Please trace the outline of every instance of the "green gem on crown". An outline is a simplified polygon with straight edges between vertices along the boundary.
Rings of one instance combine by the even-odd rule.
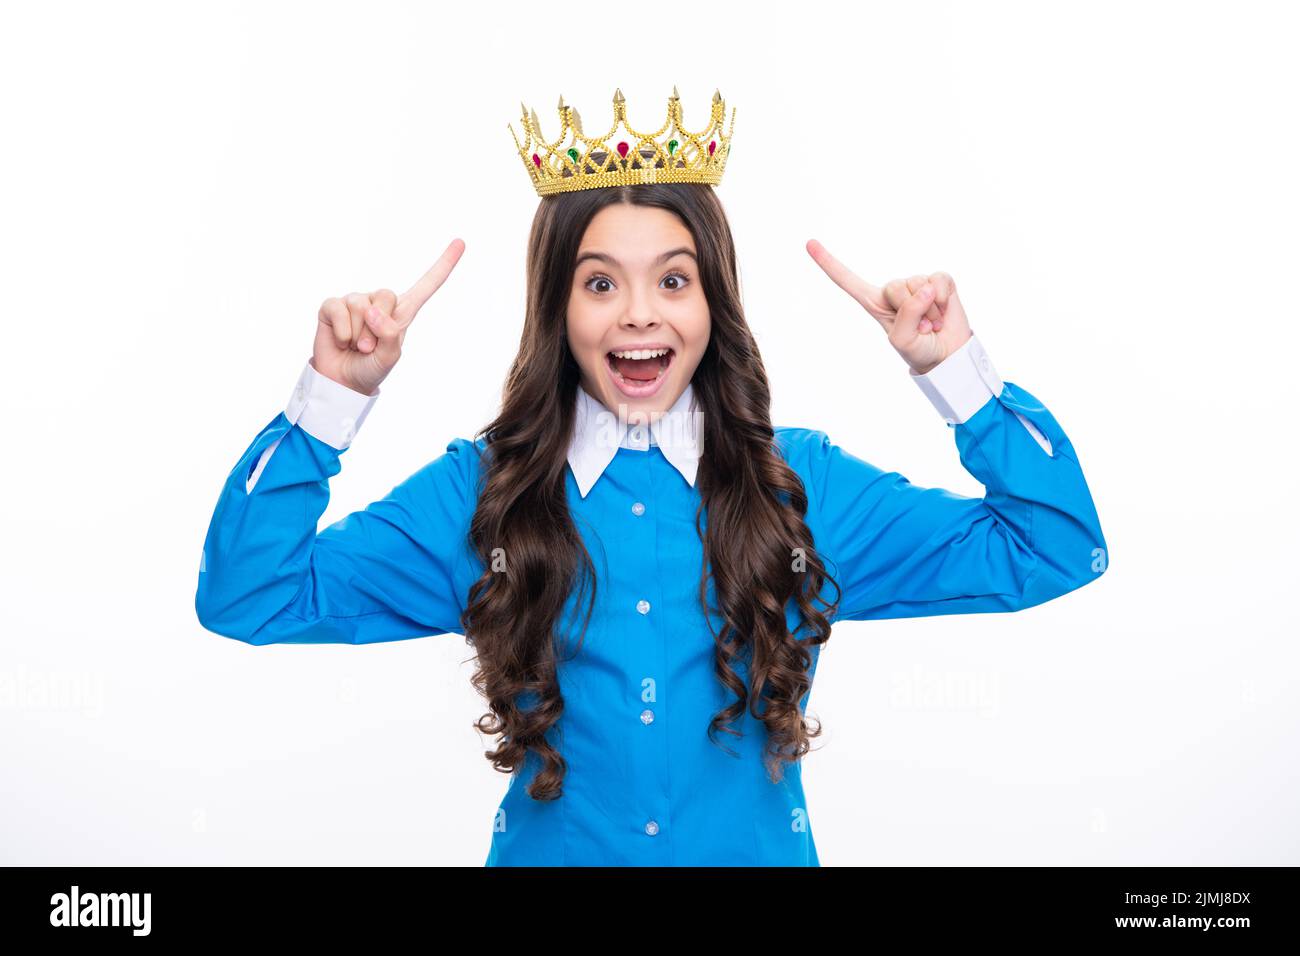
[[[577,163],[579,159],[579,154],[576,148],[570,148],[566,151],[568,155],[574,163]]]
[[[673,139],[668,142],[668,148],[670,155],[674,153],[679,144],[677,140]]]

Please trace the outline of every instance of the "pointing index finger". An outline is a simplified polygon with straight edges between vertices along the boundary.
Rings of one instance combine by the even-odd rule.
[[[831,254],[817,239],[808,240],[806,248],[810,255],[832,280],[849,294],[878,320],[885,321],[893,317],[894,310],[889,307],[880,289],[860,278]]]
[[[456,237],[449,245],[442,255],[419,280],[399,298],[393,316],[398,323],[404,325],[410,322],[433,294],[443,283],[457,263],[465,248],[464,241]]]

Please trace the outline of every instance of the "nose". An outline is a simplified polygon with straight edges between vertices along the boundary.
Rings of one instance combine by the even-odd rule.
[[[634,297],[620,320],[620,327],[627,329],[649,329],[656,328],[660,323],[651,304],[643,298]]]
[[[648,315],[642,318],[637,317],[630,313],[625,315],[620,322],[620,326],[625,329],[632,330],[645,330],[654,329],[658,327],[660,323],[658,319],[652,316]]]

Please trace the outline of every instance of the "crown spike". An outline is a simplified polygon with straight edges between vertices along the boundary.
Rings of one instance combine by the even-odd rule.
[[[622,93],[620,88],[616,88],[616,90],[613,101],[614,103],[619,104],[624,103],[625,99]]]
[[[581,118],[577,109],[573,107],[570,107],[570,114],[572,127],[580,137],[584,135]]]
[[[677,88],[674,84],[671,99],[676,100],[680,99]]]
[[[539,140],[543,139],[540,128],[540,121],[534,109],[530,111],[531,122],[535,136]]]
[[[565,109],[565,105],[564,100],[562,94],[559,96],[558,108],[561,112]]]
[[[715,88],[715,93],[713,97],[713,102],[716,104],[722,102],[722,98],[719,90]]]

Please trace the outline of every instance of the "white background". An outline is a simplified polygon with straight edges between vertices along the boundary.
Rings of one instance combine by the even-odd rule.
[[[828,279],[803,249],[814,236],[869,281],[948,270],[1000,374],[1041,398],[1070,435],[1085,469],[1113,559],[1107,575],[1086,588],[1024,612],[838,625],[822,660],[808,711],[826,727],[804,767],[809,817],[823,864],[1298,864],[1295,413],[1297,157],[1295,19],[1281,3],[875,4],[391,4],[33,4],[0,13],[5,360],[0,708],[0,862],[12,864],[483,864],[506,779],[485,760],[468,646],[456,635],[369,646],[250,646],[202,630],[192,609],[203,537],[221,485],[252,438],[284,405],[306,358],[323,298],[412,283],[455,236],[468,250],[408,336],[404,356],[334,480],[326,524],[368,503],[493,416],[522,325],[525,235],[538,201],[507,129],[525,100],[552,130],[560,94],[596,127],[621,86],[633,125],[658,127],[676,83],[688,125],[703,125],[715,87],[736,110],[736,154],[719,189],[738,241],[746,308],[774,388],[773,422],[819,428],[860,456],[922,483],[980,496],[946,428],[872,318]]]

